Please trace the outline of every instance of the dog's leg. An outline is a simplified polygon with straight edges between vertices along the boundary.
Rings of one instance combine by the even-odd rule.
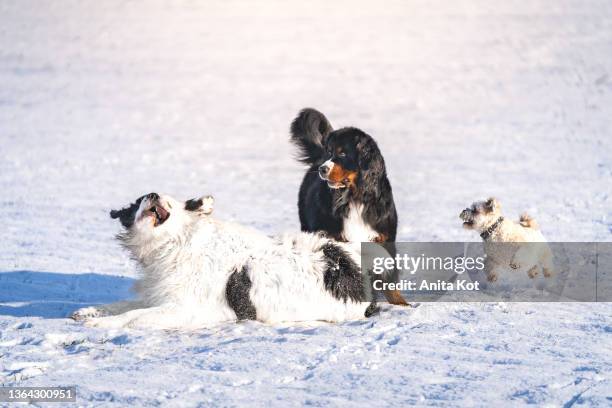
[[[171,329],[192,327],[194,317],[184,309],[180,308],[175,305],[163,305],[163,306],[147,309],[146,312],[139,315],[128,323],[126,327],[145,329]]]
[[[128,328],[169,330],[174,329],[194,329],[206,327],[225,321],[220,318],[211,320],[202,314],[196,315],[182,307],[172,304],[169,304],[160,306],[142,309],[133,310],[117,316],[103,317],[92,319],[84,323],[89,326],[111,329],[118,328]]]
[[[537,259],[534,255],[534,250],[536,247],[533,243],[520,243],[518,249],[514,254],[510,263],[510,267],[513,269],[519,269],[524,266],[533,265],[537,263]]]
[[[512,269],[516,270],[521,268],[522,264],[522,261],[524,253],[519,249],[520,250],[516,251],[511,260],[509,265]]]
[[[87,307],[79,309],[71,314],[71,318],[77,321],[79,321],[91,318],[110,316],[121,314],[131,310],[142,308],[144,307],[141,301],[122,301],[104,305]]]
[[[180,329],[198,329],[212,326],[216,324],[228,321],[235,321],[235,319],[223,318],[222,314],[216,318],[212,318],[204,313],[193,314],[183,308],[171,307],[162,307],[158,308],[153,308],[128,323],[127,327],[146,329],[150,328],[163,330]]]
[[[496,282],[498,278],[498,273],[496,265],[491,260],[490,258],[486,258],[485,263],[485,269],[486,273],[487,281],[492,282]]]
[[[406,306],[410,306],[410,304],[406,301],[398,290],[387,290],[383,292],[385,297],[390,304],[397,305]]]
[[[544,251],[542,258],[542,268],[544,277],[548,278],[553,276],[554,275],[554,271],[553,256],[551,249],[547,246],[545,250]]]
[[[397,290],[384,290],[383,293],[388,302],[393,305],[410,306],[410,305],[404,298],[401,293]],[[397,252],[396,247],[394,242],[385,242],[387,238],[384,234],[380,234],[376,242],[381,243],[381,247],[386,249],[388,253],[391,258],[395,258]],[[398,269],[394,267],[392,271],[386,272],[383,276],[385,282],[398,282],[400,273]],[[386,245],[386,247],[382,246],[382,245]]]
[[[95,327],[107,329],[117,329],[122,328],[129,327],[129,323],[138,318],[138,317],[147,313],[152,309],[157,309],[155,308],[144,308],[138,309],[130,310],[124,313],[116,315],[110,316],[96,317],[85,320],[84,325],[91,327]]]
[[[538,275],[539,271],[538,272],[539,267],[538,265],[534,265],[527,273],[529,277],[529,278],[533,279]]]

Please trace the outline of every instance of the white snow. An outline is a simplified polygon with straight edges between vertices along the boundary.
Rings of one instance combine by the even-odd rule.
[[[350,323],[271,326],[250,322],[187,333],[95,330],[62,318],[80,306],[125,299],[137,271],[113,238],[120,226],[107,213],[152,190],[186,198],[214,193],[217,217],[248,224],[271,234],[298,230],[297,191],[304,169],[292,157],[287,127],[300,108],[311,105],[326,113],[334,126],[355,125],[375,136],[384,154],[400,217],[399,241],[476,241],[478,235],[462,230],[458,213],[472,201],[494,195],[500,199],[506,215],[515,219],[525,209],[535,216],[550,241],[612,241],[612,4],[608,1],[490,1],[285,2],[267,1],[94,2],[0,1],[0,307],[0,385],[78,385],[78,403],[89,406],[295,405],[335,406],[411,404],[467,406],[566,405],[609,406],[612,402],[612,304],[528,303],[424,304],[412,309],[386,308],[378,318]]]

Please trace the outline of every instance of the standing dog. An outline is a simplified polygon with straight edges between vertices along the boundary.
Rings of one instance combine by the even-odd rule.
[[[300,186],[298,205],[301,229],[308,232],[322,231],[339,241],[350,242],[359,246],[361,242],[395,242],[398,220],[391,187],[387,175],[383,157],[374,139],[363,131],[351,127],[334,130],[325,116],[319,111],[307,108],[301,111],[291,126],[291,140],[299,149],[298,160],[310,166]],[[403,305],[407,304],[398,291],[384,291],[385,296],[390,303]]]
[[[140,198],[128,207],[111,213],[111,218],[119,218],[125,230],[117,237],[138,263],[142,271],[142,277],[136,284],[137,300],[81,309],[72,314],[76,320],[86,319],[88,325],[110,328],[129,327],[171,329],[195,329],[228,321],[250,319],[269,323],[318,320],[334,322],[368,317],[377,311],[375,303],[368,303],[365,289],[369,284],[361,273],[357,256],[348,245],[336,242],[317,234],[302,233],[275,239],[235,224],[218,221],[212,218],[212,197],[181,202],[169,197],[152,193]]]
[[[541,270],[545,278],[553,275],[553,254],[535,220],[527,214],[521,215],[518,224],[502,216],[500,202],[494,198],[489,198],[488,200],[475,202],[469,207],[464,209],[460,214],[464,228],[476,230],[484,241],[484,248],[486,255],[485,267],[487,272],[487,279],[492,282],[497,280],[500,271],[508,267],[517,270],[524,270],[531,279],[535,278]]]

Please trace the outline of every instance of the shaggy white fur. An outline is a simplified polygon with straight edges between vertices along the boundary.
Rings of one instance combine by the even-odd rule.
[[[474,202],[471,207],[466,208],[461,212],[460,217],[463,221],[464,228],[476,230],[480,233],[484,240],[484,249],[487,256],[486,261],[487,279],[492,282],[496,281],[500,273],[508,267],[514,270],[523,271],[533,280],[541,271],[544,277],[551,277],[554,269],[552,252],[544,236],[538,228],[536,221],[526,214],[522,215],[518,223],[502,217],[501,205],[497,199],[492,197],[487,200]]]
[[[240,299],[254,306],[257,320],[268,323],[319,320],[333,322],[363,318],[369,305],[365,300],[365,295],[358,299],[342,299],[334,296],[324,282],[325,274],[330,268],[329,260],[322,248],[330,244],[349,256],[350,264],[356,267],[360,264],[359,254],[350,246],[332,241],[318,234],[302,233],[283,236],[277,239],[268,237],[254,230],[212,218],[212,197],[203,198],[196,209],[187,210],[184,203],[165,195],[160,197],[153,194],[145,197],[131,207],[131,224],[117,237],[141,266],[142,276],[135,286],[139,300],[77,310],[73,316],[77,320],[85,319],[87,325],[110,328],[123,327],[134,327],[167,329],[178,328],[186,329],[210,326],[220,322],[236,320],[237,314],[228,301],[228,281],[233,273],[245,271],[249,279],[248,299]],[[342,274],[343,262],[339,261],[333,270]],[[161,221],[158,214],[165,211],[168,216]],[[357,281],[352,283],[363,287],[360,273]]]

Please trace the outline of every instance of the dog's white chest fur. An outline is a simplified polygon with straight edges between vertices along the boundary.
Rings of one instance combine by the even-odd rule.
[[[378,235],[368,223],[363,218],[363,204],[350,203],[349,207],[349,211],[347,216],[344,221],[342,236],[344,240],[358,245],[362,242],[369,242],[374,240]]]

